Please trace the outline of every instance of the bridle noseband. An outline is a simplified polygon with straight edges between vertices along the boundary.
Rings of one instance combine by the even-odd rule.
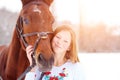
[[[16,28],[18,36],[18,39],[19,37],[22,41],[25,47],[25,48],[29,45],[25,39],[25,37],[34,36],[36,36],[37,34],[38,38],[36,41],[34,46],[36,50],[37,45],[41,38],[42,39],[47,39],[49,34],[53,34],[53,32],[35,32],[27,33],[23,33],[23,22],[22,17],[18,17],[21,19],[19,19],[20,23],[20,27],[19,29],[18,24],[16,24]],[[22,29],[21,30],[21,28],[22,28]]]

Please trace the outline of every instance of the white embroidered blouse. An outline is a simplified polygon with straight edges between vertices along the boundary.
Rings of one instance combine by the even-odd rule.
[[[51,71],[49,72],[45,72],[44,76],[43,76],[42,80],[85,80],[85,78],[82,66],[79,62],[75,63],[73,63],[69,61],[67,62],[61,66],[58,67],[54,66],[53,67]],[[40,78],[41,73],[37,68],[35,72],[28,72],[26,75],[25,80],[39,80]]]

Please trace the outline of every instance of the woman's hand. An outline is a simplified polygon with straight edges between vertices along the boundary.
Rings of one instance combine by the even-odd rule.
[[[28,46],[27,46],[26,50],[28,61],[29,59],[30,65],[32,65],[32,59],[31,55],[33,54],[33,47],[34,46],[30,45]]]

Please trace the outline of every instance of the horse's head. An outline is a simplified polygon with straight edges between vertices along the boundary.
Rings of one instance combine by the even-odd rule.
[[[47,71],[51,69],[54,61],[53,53],[50,42],[51,39],[53,34],[52,25],[54,21],[54,19],[49,9],[49,7],[53,0],[22,0],[23,7],[19,16],[16,27],[17,32],[18,32],[21,39],[22,48],[25,50],[25,48],[29,45],[33,45],[34,49],[34,53],[37,64],[39,67],[41,71]]]

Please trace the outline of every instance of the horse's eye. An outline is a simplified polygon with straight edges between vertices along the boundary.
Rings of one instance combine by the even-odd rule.
[[[29,24],[29,20],[26,18],[24,18],[23,21],[24,24]]]

